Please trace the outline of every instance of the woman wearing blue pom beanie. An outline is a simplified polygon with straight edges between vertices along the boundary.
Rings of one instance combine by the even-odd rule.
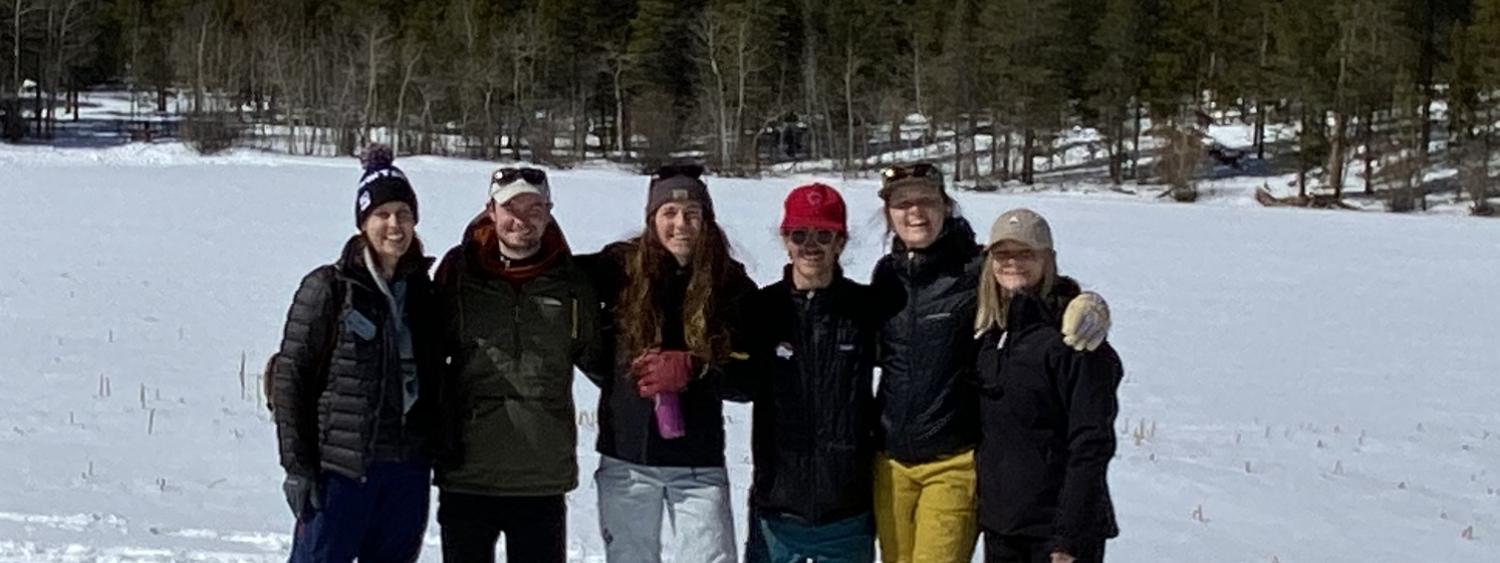
[[[404,562],[418,559],[428,515],[432,439],[437,415],[437,377],[441,368],[431,338],[437,334],[432,303],[431,258],[425,256],[414,231],[418,218],[416,196],[404,173],[394,166],[390,148],[376,144],[365,151],[363,173],[355,199],[356,234],[347,241],[337,262],[316,268],[303,279],[288,313],[282,344],[271,365],[271,399],[285,480],[282,488],[297,522],[291,558],[295,562]]]

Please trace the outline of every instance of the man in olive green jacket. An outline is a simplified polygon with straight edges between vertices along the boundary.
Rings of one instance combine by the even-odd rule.
[[[436,450],[437,484],[440,489],[438,516],[445,562],[493,561],[496,542],[505,533],[509,561],[562,562],[566,555],[566,509],[564,495],[578,485],[575,414],[572,387],[575,366],[588,366],[601,358],[597,298],[585,274],[577,267],[564,237],[551,215],[550,189],[544,171],[531,168],[503,168],[492,174],[487,210],[469,225],[462,243],[446,254],[435,276],[448,325],[444,335],[444,354],[448,363],[442,388],[443,426]]]

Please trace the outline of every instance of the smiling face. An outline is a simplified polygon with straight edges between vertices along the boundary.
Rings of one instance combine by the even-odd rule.
[[[374,255],[385,265],[394,265],[409,249],[414,239],[415,214],[407,203],[399,201],[391,201],[376,207],[368,216],[360,228]]]
[[[532,193],[525,193],[514,196],[502,204],[491,201],[488,211],[494,223],[502,254],[512,258],[523,259],[534,255],[540,248],[542,239],[546,229],[552,220],[551,205],[543,196]]]
[[[805,279],[822,279],[830,275],[837,265],[846,243],[846,237],[841,233],[830,230],[796,229],[783,231],[782,238],[791,265],[796,274]]]
[[[895,190],[887,201],[886,208],[887,218],[891,228],[908,249],[923,249],[935,242],[942,231],[949,210],[948,205],[938,190],[922,186],[907,186]]]
[[[988,258],[991,262],[991,269],[998,284],[1007,291],[1016,292],[1033,288],[1042,282],[1045,272],[1045,263],[1049,250],[1037,249],[1016,241],[1006,240],[991,246],[988,252]]]
[[[697,241],[702,235],[704,227],[704,211],[701,204],[694,202],[669,202],[658,208],[652,217],[654,232],[660,244],[682,264],[686,264],[691,260]]]

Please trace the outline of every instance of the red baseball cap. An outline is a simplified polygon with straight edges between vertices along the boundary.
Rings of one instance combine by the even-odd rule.
[[[782,231],[803,228],[826,230],[846,233],[846,206],[839,192],[832,187],[821,183],[814,183],[795,188],[785,200],[783,221],[781,227]]]

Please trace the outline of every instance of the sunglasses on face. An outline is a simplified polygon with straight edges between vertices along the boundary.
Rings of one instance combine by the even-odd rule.
[[[652,175],[657,179],[664,179],[681,176],[689,177],[695,179],[700,178],[704,172],[703,166],[696,164],[681,164],[679,165],[667,165],[659,167]]]
[[[547,176],[545,171],[537,168],[525,167],[518,168],[514,167],[504,167],[495,171],[492,176],[492,184],[499,186],[508,185],[522,179],[528,184],[539,185],[546,183]]]
[[[1020,262],[1026,262],[1035,261],[1040,258],[1040,254],[1035,249],[1017,249],[1011,250],[991,249],[989,253],[990,258],[997,263],[1002,263],[1013,260]]]
[[[883,169],[881,173],[884,182],[888,183],[907,178],[941,178],[941,171],[934,165],[927,163],[918,163],[918,164],[907,166],[893,166]]]
[[[806,245],[810,240],[820,246],[828,246],[833,244],[837,240],[838,232],[830,230],[795,229],[793,230],[784,231],[783,234],[794,244],[799,246]]]

